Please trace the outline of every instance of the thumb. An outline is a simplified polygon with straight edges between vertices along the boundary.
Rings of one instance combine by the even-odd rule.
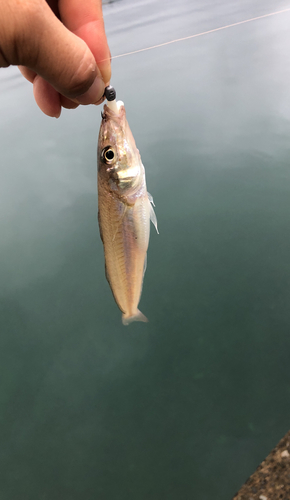
[[[66,28],[52,12],[45,0],[29,0],[23,3],[16,0],[9,0],[8,5],[7,23],[3,22],[2,1],[0,6],[1,23],[5,27],[0,36],[0,52],[8,64],[24,65],[42,77],[48,82],[60,93],[66,97],[78,101],[82,104],[94,103],[100,100],[104,92],[104,83],[94,57],[92,53],[85,42]]]

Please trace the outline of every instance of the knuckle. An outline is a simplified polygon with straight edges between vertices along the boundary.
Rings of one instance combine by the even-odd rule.
[[[77,65],[75,64],[68,64],[66,69],[63,69],[63,73],[61,76],[60,80],[63,81],[65,90],[65,95],[70,98],[75,98],[85,93],[89,89],[93,82],[96,76],[96,65],[90,52],[88,48],[85,46],[83,56],[80,62],[78,61]],[[72,74],[71,70],[72,66],[77,68]]]

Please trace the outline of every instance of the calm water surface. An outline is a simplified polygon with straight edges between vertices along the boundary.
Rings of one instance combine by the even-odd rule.
[[[105,278],[102,246],[97,227],[96,150],[101,108],[91,106],[64,112],[58,121],[41,115],[33,100],[31,87],[14,68],[0,69],[0,147],[1,169],[0,196],[0,500],[229,500],[290,426],[290,379],[289,375],[290,321],[290,12],[153,50],[114,60],[112,82],[126,106],[128,118],[146,168],[148,188],[155,198],[160,234],[152,232],[144,290],[140,306],[151,322],[124,327]],[[289,1],[194,1],[122,0],[105,4],[104,15],[113,56],[289,7]]]

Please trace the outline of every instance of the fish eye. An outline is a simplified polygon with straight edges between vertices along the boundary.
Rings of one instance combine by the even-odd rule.
[[[104,163],[111,163],[114,159],[115,155],[113,149],[109,146],[105,148],[104,148],[101,154],[102,159],[106,162]]]
[[[109,161],[113,160],[114,158],[114,154],[113,150],[110,149],[106,151],[104,157],[105,155],[105,159]]]

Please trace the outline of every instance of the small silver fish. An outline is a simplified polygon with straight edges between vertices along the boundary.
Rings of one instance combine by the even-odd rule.
[[[146,267],[146,257],[149,240],[150,226],[150,218],[158,233],[156,217],[152,206],[153,202],[151,195],[147,192],[144,167],[126,118],[125,105],[120,101],[114,101],[104,105],[98,143],[98,200],[100,232],[104,247],[106,275],[117,304],[122,312],[122,322],[126,325],[133,321],[148,321],[138,308],[141,294],[144,274]]]

